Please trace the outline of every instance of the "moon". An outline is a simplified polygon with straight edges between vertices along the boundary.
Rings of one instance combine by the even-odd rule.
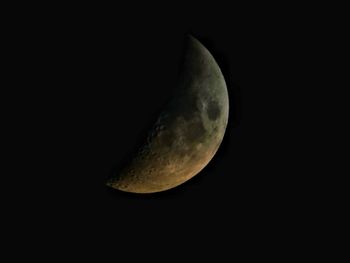
[[[180,185],[192,178],[202,170],[210,161],[218,150],[224,136],[228,120],[229,104],[227,88],[222,72],[210,52],[194,37],[188,35],[184,63],[181,68],[179,82],[172,97],[159,116],[156,122],[151,129],[146,140],[132,159],[119,173],[114,175],[107,181],[107,185],[122,191],[134,193],[152,193],[164,191]]]

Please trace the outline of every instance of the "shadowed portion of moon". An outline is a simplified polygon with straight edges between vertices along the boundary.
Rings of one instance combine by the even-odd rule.
[[[140,147],[138,152],[124,168],[116,175],[107,181],[107,185],[122,191],[138,193],[150,193],[164,191],[182,184],[197,174],[205,167],[215,154],[223,138],[227,124],[229,104],[226,84],[220,69],[209,51],[197,40],[189,36],[185,59],[181,72],[178,86],[168,105],[164,109],[150,131],[145,143]]]

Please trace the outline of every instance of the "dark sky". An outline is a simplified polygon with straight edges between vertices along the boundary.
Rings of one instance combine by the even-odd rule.
[[[73,39],[69,54],[69,67],[63,70],[68,74],[72,74],[75,81],[57,89],[65,94],[68,105],[68,121],[72,127],[71,140],[77,144],[71,151],[77,151],[77,161],[73,156],[73,162],[79,162],[82,168],[72,175],[71,196],[77,195],[79,204],[100,214],[101,218],[105,218],[107,226],[118,220],[137,220],[145,215],[151,220],[172,214],[185,222],[184,217],[199,217],[215,212],[223,220],[237,219],[235,210],[240,214],[242,222],[247,213],[253,216],[282,206],[281,194],[289,200],[285,192],[290,191],[289,180],[294,180],[291,174],[293,168],[286,163],[285,148],[293,143],[293,137],[284,135],[282,131],[291,110],[285,108],[296,88],[291,89],[293,78],[285,68],[285,62],[295,55],[285,44],[287,40],[282,31],[287,31],[288,27],[281,28],[254,20],[234,10],[212,17],[206,14],[180,14],[169,17],[160,13],[148,16],[143,12],[121,19],[117,15],[101,17],[86,24],[82,21],[76,22],[76,29],[69,28]],[[219,152],[202,173],[189,182],[169,192],[147,196],[137,196],[124,194],[105,187],[104,182],[112,167],[119,164],[130,149],[138,143],[175,86],[182,55],[186,33],[192,33],[210,50],[222,69],[227,83],[230,99],[230,114],[228,128]]]
[[[312,73],[309,66],[315,57],[313,46],[308,37],[316,32],[298,22],[306,14],[299,14],[298,19],[283,7],[277,14],[268,7],[231,5],[220,6],[214,2],[207,6],[178,6],[169,4],[153,7],[146,4],[137,4],[133,7],[96,8],[92,6],[65,8],[61,13],[55,9],[31,18],[21,25],[22,43],[27,43],[24,54],[38,63],[30,66],[39,75],[37,87],[30,92],[41,102],[32,106],[41,117],[38,122],[44,126],[39,134],[44,145],[42,164],[45,176],[38,182],[34,206],[27,206],[28,212],[34,215],[32,221],[38,224],[48,224],[55,235],[66,235],[66,242],[88,243],[90,235],[97,234],[100,241],[109,236],[121,242],[146,242],[157,233],[164,237],[181,233],[184,240],[213,234],[232,239],[234,243],[244,243],[250,234],[290,220],[298,220],[294,212],[297,208],[307,211],[313,199],[307,194],[314,182],[309,176],[312,167],[304,169],[301,164],[309,162],[308,153],[313,144],[313,134],[306,128],[311,116],[301,111],[311,100],[311,92],[306,91],[304,77]],[[182,56],[186,33],[191,33],[205,45],[217,61],[227,82],[230,104],[229,122],[225,136],[217,154],[203,171],[187,183],[166,192],[152,195],[136,195],[119,192],[103,185],[113,168],[121,164],[131,149],[137,145],[175,87]],[[126,241],[131,235],[134,241]]]

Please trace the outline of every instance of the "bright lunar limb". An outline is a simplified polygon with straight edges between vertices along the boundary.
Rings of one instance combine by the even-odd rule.
[[[164,109],[151,130],[146,142],[141,146],[138,152],[130,162],[117,174],[108,180],[107,185],[122,191],[137,193],[151,193],[163,191],[173,188],[185,182],[200,172],[214,156],[220,145],[225,132],[228,120],[229,104],[226,83],[219,67],[211,54],[198,40],[189,35],[184,64],[182,68],[178,87],[170,102]]]

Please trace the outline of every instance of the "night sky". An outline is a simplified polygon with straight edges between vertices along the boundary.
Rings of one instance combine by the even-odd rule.
[[[32,23],[22,23],[23,40],[28,46],[25,53],[39,63],[35,72],[41,76],[33,93],[41,103],[33,104],[43,127],[37,135],[44,142],[43,159],[38,159],[46,175],[36,184],[34,207],[26,206],[34,222],[39,225],[51,221],[49,229],[59,236],[64,234],[67,243],[82,243],[89,247],[89,236],[96,233],[99,241],[110,235],[120,242],[147,242],[149,238],[160,232],[160,238],[177,234],[190,243],[193,237],[205,238],[209,234],[221,235],[241,244],[249,240],[249,235],[289,220],[298,221],[295,210],[307,212],[312,202],[308,192],[314,181],[309,177],[311,168],[303,169],[301,164],[309,162],[307,151],[302,142],[308,134],[305,127],[311,115],[305,116],[301,108],[309,102],[303,78],[309,69],[308,63],[302,61],[311,46],[306,44],[308,35],[290,14],[264,11],[259,6],[247,7],[232,5],[220,6],[213,1],[209,6],[177,6],[165,3],[160,7],[138,4],[134,7],[97,8],[90,6],[65,8],[63,13],[51,11],[31,18]],[[189,33],[203,43],[215,58],[223,73],[228,89],[230,106],[228,126],[222,143],[216,155],[203,171],[185,184],[165,192],[147,195],[127,194],[105,186],[105,182],[113,170],[121,166],[130,152],[141,142],[175,87],[182,60],[185,37]],[[129,235],[135,241],[126,241]],[[113,253],[107,247],[105,253]]]
[[[292,189],[299,175],[295,175],[290,154],[285,155],[285,149],[293,145],[292,126],[286,135],[284,131],[291,109],[286,107],[295,92],[292,77],[285,67],[285,61],[296,55],[285,46],[284,35],[273,21],[261,23],[238,10],[233,10],[211,18],[207,13],[191,12],[170,16],[160,13],[150,16],[141,11],[126,20],[116,15],[100,16],[96,22],[92,19],[86,24],[82,21],[76,22],[76,30],[72,30],[74,51],[70,53],[77,57],[70,66],[76,81],[64,87],[70,109],[75,109],[67,121],[72,125],[71,140],[75,144],[68,146],[74,165],[79,163],[80,167],[69,179],[69,194],[82,210],[99,214],[101,227],[145,218],[151,222],[157,221],[159,217],[172,221],[200,220],[210,214],[216,214],[218,219],[233,228],[232,221],[246,222],[269,213],[275,213],[297,197]],[[230,103],[229,121],[225,136],[219,151],[206,168],[195,178],[175,189],[162,193],[144,196],[126,194],[105,187],[104,183],[113,168],[121,164],[129,152],[143,140],[149,127],[175,87],[180,66],[186,33],[191,33],[201,41],[213,55],[221,68],[227,83]]]

